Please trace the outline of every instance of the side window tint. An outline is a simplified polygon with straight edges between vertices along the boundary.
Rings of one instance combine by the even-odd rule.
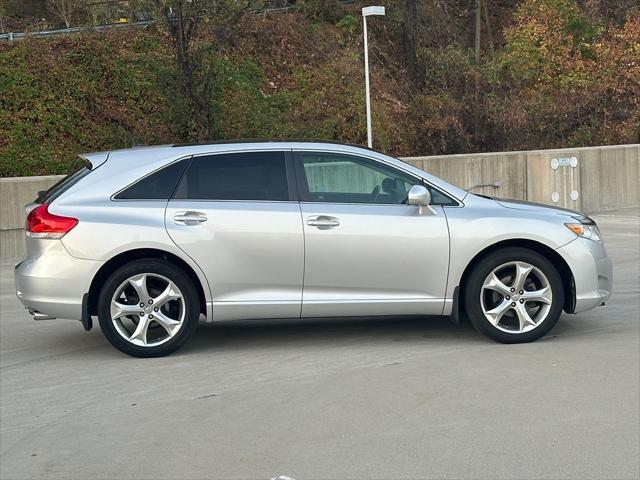
[[[174,197],[178,199],[211,200],[251,200],[284,201],[289,199],[284,152],[246,152],[205,156],[193,158],[190,167],[183,177]]]
[[[182,175],[189,160],[182,160],[167,166],[141,179],[137,182],[119,193],[114,197],[115,199],[138,200],[151,200],[155,199],[164,200],[168,200],[174,191],[177,183]]]
[[[458,203],[438,190],[427,184],[426,186],[430,193],[431,197],[431,205],[454,206],[458,205]]]
[[[301,152],[301,157],[309,189],[309,200],[313,202],[352,203],[397,204],[405,203],[411,186],[421,183],[420,179],[375,161],[359,157],[327,153],[311,153]]]
[[[59,196],[86,176],[91,172],[90,165],[87,161],[86,164],[63,178],[52,186],[46,191],[39,194],[35,201],[37,203],[48,203]]]

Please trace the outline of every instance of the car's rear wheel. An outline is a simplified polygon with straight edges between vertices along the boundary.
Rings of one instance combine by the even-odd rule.
[[[549,260],[536,252],[522,248],[511,247],[492,252],[480,260],[473,269],[465,285],[465,308],[470,320],[476,329],[493,339],[503,343],[519,343],[533,341],[545,335],[558,322],[564,303],[564,290],[561,276]]]
[[[179,348],[196,328],[200,312],[198,294],[193,282],[187,274],[175,265],[159,259],[144,259],[130,262],[113,272],[103,286],[98,299],[98,316],[102,331],[111,344],[123,352],[136,357],[153,357],[166,355]]]

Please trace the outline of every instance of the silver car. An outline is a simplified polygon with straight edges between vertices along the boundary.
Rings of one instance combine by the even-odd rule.
[[[165,355],[180,347],[195,330],[201,315],[209,322],[252,319],[401,315],[439,315],[468,318],[479,331],[502,343],[530,342],[548,333],[563,312],[578,313],[603,304],[611,294],[612,267],[595,222],[577,212],[523,202],[495,199],[468,193],[395,158],[364,148],[328,143],[258,142],[148,147],[82,155],[88,164],[60,182],[27,207],[27,258],[15,267],[17,296],[35,319],[64,318],[80,320],[87,331],[96,315],[105,336],[116,348],[130,355],[145,357]]]

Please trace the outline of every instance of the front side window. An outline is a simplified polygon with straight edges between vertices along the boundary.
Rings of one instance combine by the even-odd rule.
[[[207,200],[283,201],[289,200],[288,187],[284,152],[244,152],[194,157],[174,196],[175,199]]]
[[[414,185],[420,184],[422,180],[388,166],[365,158],[339,154],[310,152],[301,152],[300,156],[308,186],[310,202],[349,203],[399,204],[406,203],[409,189]]]

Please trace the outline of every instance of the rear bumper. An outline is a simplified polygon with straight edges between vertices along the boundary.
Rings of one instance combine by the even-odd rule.
[[[578,238],[556,251],[565,259],[571,270],[574,278],[576,295],[574,313],[580,313],[594,308],[604,303],[610,298],[612,290],[613,274],[612,264],[602,243],[582,238]]]
[[[39,248],[15,267],[14,273],[17,297],[30,312],[34,311],[39,314],[33,315],[35,319],[44,319],[48,317],[82,320],[82,311],[83,295],[88,292],[91,282],[99,268],[103,265],[102,261],[78,259],[70,255],[59,240],[39,240]]]

